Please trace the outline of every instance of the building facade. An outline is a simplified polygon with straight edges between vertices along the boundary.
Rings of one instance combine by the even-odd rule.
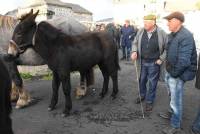
[[[92,21],[93,19],[92,14],[91,12],[76,4],[68,3],[63,2],[59,0],[25,0],[24,4],[16,10],[11,11],[6,14],[7,15],[18,17],[28,12],[32,9],[33,9],[35,13],[38,10],[40,10],[39,14],[36,19],[38,21],[40,21],[58,17],[72,17],[77,20],[80,21]]]

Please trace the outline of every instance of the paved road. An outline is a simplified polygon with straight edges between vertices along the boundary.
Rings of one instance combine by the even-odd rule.
[[[61,117],[61,115],[64,105],[64,99],[62,90],[60,90],[58,105],[54,111],[48,113],[47,108],[50,101],[51,91],[51,81],[39,80],[29,81],[25,81],[25,88],[30,91],[31,95],[35,98],[39,100],[37,104],[20,110],[13,110],[12,118],[13,120],[13,127],[15,134],[161,134],[161,130],[168,125],[168,121],[159,118],[157,115],[160,111],[165,111],[168,107],[168,98],[164,83],[159,83],[156,102],[152,113],[146,115],[145,119],[141,118],[140,106],[135,104],[134,101],[137,96],[137,85],[134,65],[129,62],[121,61],[121,70],[119,73],[119,93],[116,100],[111,100],[110,96],[112,87],[110,83],[110,89],[107,95],[104,99],[99,99],[98,95],[101,90],[102,84],[102,76],[98,68],[95,72],[95,80],[94,90],[89,90],[87,96],[79,100],[75,99],[73,90],[72,94],[73,108],[70,116],[65,118]],[[198,106],[198,102],[200,102],[200,92],[193,87],[194,83],[193,81],[186,84],[185,91],[184,103],[183,132],[188,134],[188,130],[195,115]],[[73,89],[75,88],[79,81],[79,75],[73,75],[71,79]]]

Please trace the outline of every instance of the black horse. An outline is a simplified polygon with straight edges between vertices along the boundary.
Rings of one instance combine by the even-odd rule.
[[[2,61],[1,57],[0,59],[0,80],[1,78],[0,87],[0,133],[3,134],[13,134],[12,129],[12,125],[10,117],[11,109],[10,95],[11,83],[10,77],[8,72],[7,69]]]
[[[19,23],[15,28],[10,46],[14,46],[13,45],[22,50],[27,47],[32,46],[37,53],[43,58],[53,72],[53,79],[52,84],[53,92],[51,102],[49,106],[49,110],[53,110],[58,100],[58,90],[61,82],[62,84],[63,90],[65,97],[65,108],[63,112],[64,116],[68,115],[72,107],[72,104],[70,94],[71,90],[70,77],[70,72],[75,70],[79,71],[83,73],[86,72],[94,66],[98,65],[103,75],[104,80],[103,85],[102,91],[99,95],[103,98],[108,90],[109,77],[111,76],[113,83],[113,87],[112,98],[115,99],[118,92],[118,70],[120,69],[119,65],[118,56],[118,50],[114,40],[109,34],[103,33],[85,33],[80,35],[74,36],[67,35],[46,22],[40,22],[37,26],[35,19],[39,11],[34,14],[31,12],[23,17]],[[13,51],[16,55],[19,51]]]

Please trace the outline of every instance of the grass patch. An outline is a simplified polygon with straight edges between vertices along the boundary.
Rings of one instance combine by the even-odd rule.
[[[22,79],[26,79],[27,80],[32,79],[33,76],[29,73],[20,73],[20,77],[21,75]]]
[[[49,72],[49,73],[43,76],[42,79],[43,80],[52,80],[53,77],[52,72]]]

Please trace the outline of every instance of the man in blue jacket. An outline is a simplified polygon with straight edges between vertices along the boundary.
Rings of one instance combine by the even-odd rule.
[[[192,33],[188,30],[182,25],[184,21],[184,15],[180,12],[174,12],[169,15],[165,17],[164,18],[169,21],[168,22],[168,26],[171,33],[169,36],[168,40],[168,44],[166,48],[166,78],[166,82],[169,88],[170,98],[170,106],[172,111],[169,117],[170,121],[170,126],[163,130],[163,133],[168,134],[174,134],[180,131],[181,123],[182,122],[183,98],[184,89],[183,89],[185,81],[193,80],[195,76],[197,68],[197,56],[195,42]]]
[[[129,60],[130,58],[130,54],[131,50],[132,42],[134,38],[135,34],[134,28],[131,26],[130,27],[130,22],[131,21],[127,20],[126,19],[125,24],[122,28],[121,30],[122,38],[122,43],[121,47],[122,45],[122,49],[123,57],[122,56],[121,60],[126,60],[124,59]]]

